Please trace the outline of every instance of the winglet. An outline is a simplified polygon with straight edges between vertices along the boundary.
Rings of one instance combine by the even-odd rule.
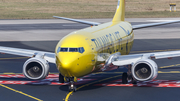
[[[125,17],[125,0],[118,0],[118,4],[117,7],[116,12],[112,21],[113,22],[115,22],[124,21]]]

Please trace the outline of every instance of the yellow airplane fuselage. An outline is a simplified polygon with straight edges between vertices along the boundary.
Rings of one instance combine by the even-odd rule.
[[[57,45],[55,50],[56,56],[56,64],[59,71],[63,76],[68,77],[81,77],[83,76],[102,69],[106,59],[112,54],[118,52],[120,52],[122,56],[123,55],[129,54],[133,44],[133,40],[134,36],[131,24],[127,22],[122,21],[118,22],[111,22],[95,26],[90,27],[73,32],[69,34],[62,39],[61,39]]]

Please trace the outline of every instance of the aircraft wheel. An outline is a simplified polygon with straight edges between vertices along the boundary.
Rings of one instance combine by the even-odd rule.
[[[128,83],[128,79],[127,81],[128,76],[126,72],[125,71],[122,75],[122,82],[123,84],[127,84]]]
[[[137,84],[137,82],[133,77],[132,80],[132,84]]]
[[[72,84],[69,86],[69,92],[73,91],[76,92],[76,86]]]
[[[59,83],[64,83],[64,77],[60,72],[59,75]]]

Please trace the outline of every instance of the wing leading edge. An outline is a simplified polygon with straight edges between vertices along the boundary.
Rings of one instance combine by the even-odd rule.
[[[156,59],[171,58],[176,57],[180,57],[180,51],[169,51],[165,52],[158,52],[150,53],[140,54],[128,55],[122,56],[120,55],[112,57],[114,58],[112,63],[114,64],[112,65],[121,66],[128,65],[136,63],[138,60],[143,59],[154,59],[152,58]]]
[[[29,57],[33,57],[37,55],[38,54],[39,54],[43,55],[45,60],[51,63],[55,63],[55,53],[40,51],[32,50],[24,49],[16,48],[6,47],[0,46],[0,51],[1,53],[5,53],[15,55],[24,56]]]

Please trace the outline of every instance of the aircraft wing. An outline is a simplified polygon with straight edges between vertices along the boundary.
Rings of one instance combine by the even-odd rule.
[[[0,53],[5,53],[15,55],[23,56],[30,57],[34,57],[38,54],[41,54],[44,58],[46,60],[51,63],[55,63],[55,53],[40,51],[32,50],[24,49],[16,48],[6,47],[0,46]]]
[[[180,22],[180,20],[174,20],[176,21],[172,21],[162,22],[154,23],[146,24],[134,25],[132,26],[133,30],[144,28],[157,26],[169,24],[173,23],[177,23]]]
[[[93,26],[96,26],[100,24],[101,23],[87,21],[75,19],[62,17],[56,16],[52,16],[55,18],[66,20],[76,22],[85,24]]]
[[[168,51],[166,52],[160,52],[148,53],[140,54],[128,55],[120,56],[122,55],[117,55],[112,58],[112,60],[111,60],[113,65],[120,66],[128,65],[132,64],[131,65],[135,64],[138,60],[153,59],[158,59],[169,58],[167,59],[175,57],[180,57],[180,51]]]

